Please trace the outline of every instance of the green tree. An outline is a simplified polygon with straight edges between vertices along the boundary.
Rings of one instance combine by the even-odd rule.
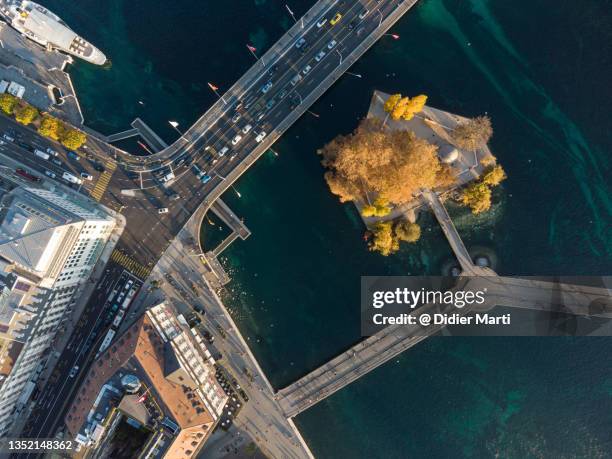
[[[24,105],[16,108],[14,112],[15,114],[15,120],[21,124],[28,125],[38,118],[39,114],[38,110],[34,107],[28,104]]]
[[[63,134],[60,139],[62,144],[68,149],[75,150],[81,147],[86,142],[87,138],[85,134],[81,131],[70,128],[72,129],[65,130]]]
[[[395,237],[399,240],[397,241],[415,242],[419,240],[421,235],[421,229],[419,225],[411,222],[407,220],[402,220],[394,227]]]
[[[500,184],[504,180],[507,178],[506,174],[501,165],[496,165],[484,173],[482,180],[482,182],[490,186],[496,186]]]
[[[482,182],[473,182],[465,188],[461,196],[461,202],[465,205],[469,206],[473,213],[476,214],[489,210],[491,206],[491,200],[492,192],[488,185]]]
[[[56,118],[47,115],[43,117],[38,130],[40,134],[55,140],[59,141],[62,136],[65,129],[62,122]]]
[[[382,255],[387,256],[399,250],[399,243],[393,234],[393,227],[392,222],[378,222],[372,230],[372,239],[369,246],[369,250],[380,252]]]
[[[18,102],[17,98],[13,95],[6,93],[2,93],[4,94],[0,94],[0,110],[7,114],[12,114]]]
[[[485,146],[489,141],[493,134],[493,130],[489,116],[480,116],[466,121],[459,124],[455,127],[451,134],[451,136],[456,146],[469,151],[474,151]]]

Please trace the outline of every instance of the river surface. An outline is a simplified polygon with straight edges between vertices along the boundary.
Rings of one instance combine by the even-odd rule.
[[[494,254],[500,275],[607,275],[612,271],[612,232],[610,177],[612,90],[612,4],[605,0],[526,0],[510,2],[486,0],[423,0],[393,28],[400,40],[385,37],[350,70],[364,77],[345,76],[312,107],[313,115],[304,115],[273,148],[279,154],[268,153],[234,185],[243,198],[231,190],[223,197],[254,233],[248,240],[234,243],[221,258],[233,279],[224,298],[273,385],[282,387],[359,340],[359,284],[361,275],[436,274],[453,259],[442,234],[429,217],[422,219],[423,239],[388,259],[368,252],[362,236],[364,230],[353,206],[339,204],[326,188],[315,150],[337,134],[350,132],[367,109],[373,90],[428,95],[430,105],[468,116],[488,113],[496,130],[490,146],[510,177],[496,193],[494,209],[478,219],[458,208],[450,211],[468,247]],[[612,457],[612,364],[609,338],[435,338],[424,342],[299,416],[296,422],[316,457],[324,458],[589,458]],[[113,65],[103,69],[79,62],[70,69],[88,125],[108,134],[123,129],[138,115],[170,141],[176,136],[166,121],[177,120],[184,128],[215,101],[207,81],[227,89],[253,62],[245,43],[265,50],[292,23],[282,1],[262,0],[199,1],[175,0],[51,0],[43,2],[107,54]],[[203,223],[203,240],[214,246],[223,235],[214,219]],[[296,16],[304,12],[312,1],[291,0]]]

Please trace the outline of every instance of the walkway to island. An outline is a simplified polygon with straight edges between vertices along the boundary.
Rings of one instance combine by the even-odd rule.
[[[374,335],[367,338],[290,385],[277,392],[275,396],[286,416],[290,419],[425,339],[441,331],[446,325],[432,325],[425,327],[418,324],[418,316],[442,312],[464,315],[474,312],[486,312],[498,305],[551,312],[558,312],[612,319],[612,290],[606,287],[600,288],[572,284],[497,276],[491,269],[475,266],[447,211],[436,193],[427,189],[421,193],[438,220],[463,270],[457,289],[485,290],[485,304],[479,305],[478,309],[466,307],[460,309],[447,305],[427,304],[412,313],[417,319],[417,325],[390,325]]]

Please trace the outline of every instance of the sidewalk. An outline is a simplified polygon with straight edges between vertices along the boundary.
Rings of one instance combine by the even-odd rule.
[[[201,317],[203,324],[215,338],[214,345],[222,354],[221,364],[233,375],[249,397],[231,428],[226,432],[220,429],[216,430],[211,441],[204,445],[203,456],[212,458],[235,457],[234,452],[244,441],[236,442],[240,438],[250,437],[250,441],[255,442],[262,452],[271,458],[307,459],[313,457],[306,444],[293,424],[285,418],[274,396],[274,391],[229,313],[206,278],[207,268],[200,261],[198,240],[199,228],[203,213],[202,207],[185,226],[166,251],[155,267],[132,306],[133,317],[137,317],[149,307],[162,300],[172,303],[180,313],[187,313],[197,304],[207,312]],[[151,283],[154,279],[160,282],[159,288],[152,288]],[[164,278],[169,274],[173,279],[174,287]],[[192,283],[197,293],[193,294]]]

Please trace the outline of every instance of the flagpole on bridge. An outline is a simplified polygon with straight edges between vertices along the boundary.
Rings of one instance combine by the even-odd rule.
[[[257,49],[253,46],[249,44],[246,44],[246,46],[249,51],[253,56],[256,60],[260,60],[260,59],[256,54]],[[262,56],[261,61],[263,66],[265,66],[265,64]]]
[[[224,104],[227,104],[223,97],[219,94],[218,90],[219,88],[213,84],[209,82],[207,83],[209,87],[215,94],[219,99],[221,99]]]

